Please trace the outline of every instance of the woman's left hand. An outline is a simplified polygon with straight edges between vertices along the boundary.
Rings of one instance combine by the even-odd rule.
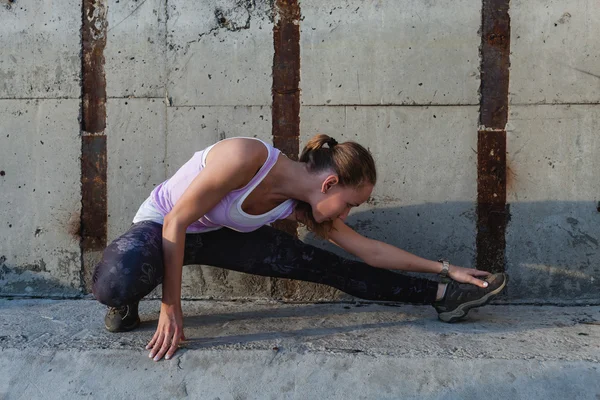
[[[485,277],[491,275],[489,272],[470,268],[466,268],[450,265],[448,273],[449,273],[449,277],[456,281],[463,283],[469,283],[483,288],[487,287],[488,283],[480,279],[475,278],[478,277]]]

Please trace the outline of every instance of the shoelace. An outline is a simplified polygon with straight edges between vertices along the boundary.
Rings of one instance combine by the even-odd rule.
[[[109,307],[109,315],[113,315],[117,314],[122,315],[124,314],[126,316],[128,312],[128,306],[124,306],[120,307]]]

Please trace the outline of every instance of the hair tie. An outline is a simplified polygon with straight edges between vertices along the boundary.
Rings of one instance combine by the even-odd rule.
[[[329,148],[332,148],[338,144],[338,143],[334,138],[330,138],[326,143],[327,143]]]

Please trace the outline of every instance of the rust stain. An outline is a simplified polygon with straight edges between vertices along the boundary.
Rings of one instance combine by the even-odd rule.
[[[94,251],[103,250],[106,245],[107,237],[107,186],[106,182],[107,170],[106,141],[106,136],[102,135],[91,135],[82,137],[81,177],[82,189],[82,198],[81,231],[82,241],[81,245],[83,251]]]
[[[505,270],[505,233],[509,215],[506,200],[506,131],[478,131],[478,187],[477,210],[477,235],[476,239],[477,249],[477,268],[492,272],[500,272]]]
[[[480,124],[483,128],[478,131],[477,232],[476,242],[477,248],[477,268],[493,272],[505,271],[506,226],[510,218],[509,207],[506,202],[507,182],[506,133],[505,129],[508,118],[508,94],[510,55],[510,29],[509,0],[484,0],[482,12],[481,71],[481,83]]]
[[[299,87],[300,77],[300,8],[297,0],[275,0],[274,4],[276,17],[276,22],[273,32],[274,44],[272,102],[272,128],[273,144],[291,159],[297,160],[299,155],[300,91]],[[271,279],[271,297],[291,299],[299,290],[300,286],[299,282],[286,279]],[[278,221],[272,226],[297,237],[297,223],[289,221]]]
[[[297,0],[275,0],[275,12],[278,16],[277,22],[274,27],[273,36],[274,42],[273,78],[272,94],[273,98],[272,113],[272,133],[274,146],[278,148],[291,159],[297,160],[299,153],[300,93],[299,85],[300,79],[300,8]],[[297,236],[297,224],[289,221],[280,221],[274,224],[275,227],[293,235]]]
[[[73,212],[69,217],[65,225],[68,234],[72,237],[78,240],[81,240],[81,216],[80,212]]]
[[[81,239],[82,263],[82,286],[89,290],[89,279],[94,267],[91,255],[106,248],[107,236],[107,140],[104,133],[106,125],[106,82],[104,68],[104,50],[106,45],[107,27],[107,0],[82,0],[82,78],[81,155],[81,186],[82,204],[79,228],[75,222],[69,225],[71,233],[78,229]]]
[[[106,83],[104,71],[104,49],[106,45],[107,19],[106,20],[107,6],[104,0],[83,0],[82,37],[82,131],[94,134],[103,133],[106,125]]]
[[[509,193],[511,192],[518,180],[517,174],[514,171],[507,157],[506,164],[506,192]]]
[[[481,86],[480,90],[481,96],[480,124],[486,128],[499,129],[505,129],[508,116],[508,99],[510,52],[510,27],[509,0],[483,0],[481,59]]]

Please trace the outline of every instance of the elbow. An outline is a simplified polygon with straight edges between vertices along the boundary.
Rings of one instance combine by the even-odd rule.
[[[167,230],[168,229],[175,229],[177,230],[181,228],[182,224],[180,220],[176,215],[171,212],[170,212],[164,217],[163,226],[163,231]],[[184,229],[187,228],[186,226]]]

